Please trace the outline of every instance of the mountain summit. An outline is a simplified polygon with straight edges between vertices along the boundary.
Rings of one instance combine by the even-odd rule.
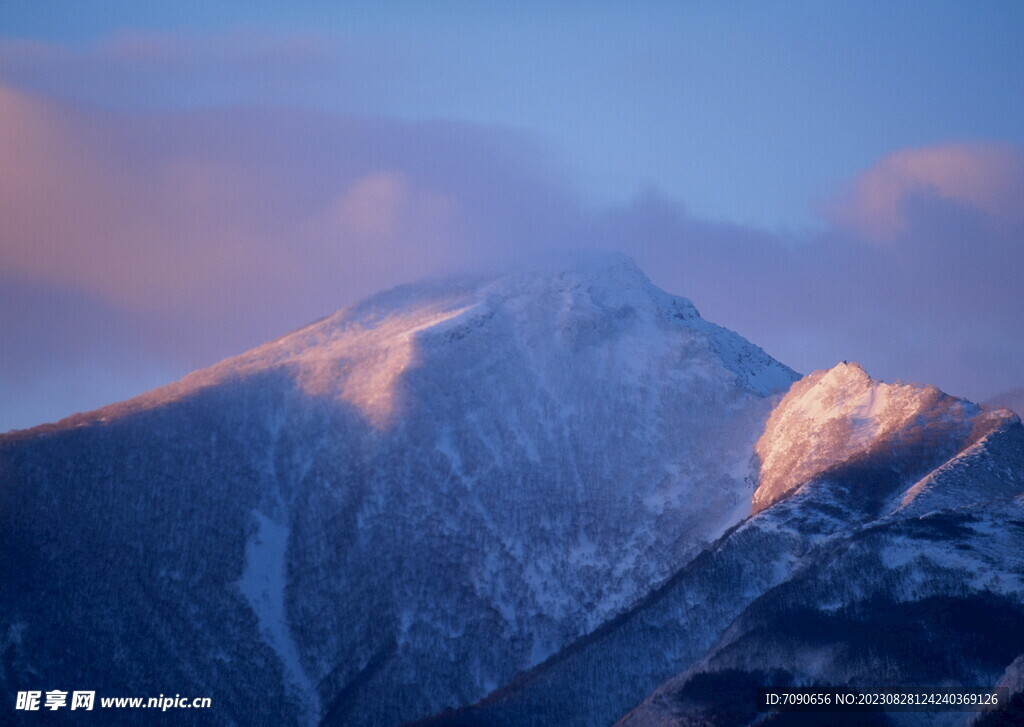
[[[631,259],[617,254],[589,256],[569,267],[490,277],[453,277],[405,285],[377,295],[259,347],[130,400],[61,421],[63,427],[104,420],[188,397],[200,389],[273,371],[283,372],[306,394],[351,406],[379,429],[387,426],[401,408],[403,382],[431,356],[445,357],[457,340],[476,330],[490,336],[508,334],[524,348],[533,349],[550,363],[554,356],[573,356],[611,342],[619,346],[605,355],[606,363],[636,369],[665,333],[689,331],[703,346],[677,352],[705,356],[708,367],[724,369],[743,389],[762,396],[784,391],[797,376],[791,370],[732,332],[702,319],[690,300],[668,294],[653,285]],[[620,344],[631,337],[639,339],[647,332],[655,338],[648,346],[637,345],[634,356]]]
[[[829,370],[811,373],[795,384],[772,413],[755,450],[761,462],[758,488],[753,499],[755,513],[770,506],[803,484],[852,462],[884,459],[905,470],[904,476],[922,475],[998,426],[1008,414],[985,411],[971,402],[946,395],[935,387],[910,384],[888,384],[873,380],[858,364],[844,362]]]

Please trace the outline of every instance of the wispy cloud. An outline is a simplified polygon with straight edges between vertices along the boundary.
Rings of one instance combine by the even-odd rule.
[[[417,124],[303,112],[245,110],[133,114],[80,111],[8,88],[0,90],[0,212],[4,220],[0,264],[9,275],[84,292],[112,305],[180,324],[189,337],[172,343],[194,363],[255,343],[374,290],[442,270],[492,259],[496,251],[539,249],[553,240],[575,207],[570,194],[546,168],[540,150],[518,134],[457,124]],[[193,318],[206,321],[197,327],[180,323]]]

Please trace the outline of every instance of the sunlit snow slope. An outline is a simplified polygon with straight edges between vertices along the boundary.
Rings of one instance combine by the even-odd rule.
[[[873,457],[889,457],[903,468],[924,467],[938,459],[944,459],[987,432],[1003,415],[983,411],[975,404],[946,395],[936,388],[909,384],[888,384],[871,379],[859,365],[844,362],[827,371],[815,372],[796,383],[772,413],[755,449],[760,461],[760,485],[754,497],[754,510],[758,511],[780,500],[801,485],[848,461]]]

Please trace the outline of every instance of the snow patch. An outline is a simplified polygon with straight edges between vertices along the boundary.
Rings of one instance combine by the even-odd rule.
[[[320,709],[317,691],[302,666],[296,644],[290,630],[285,603],[287,580],[286,558],[289,528],[274,521],[259,511],[252,511],[258,528],[246,545],[246,567],[237,585],[257,616],[262,636],[276,653],[281,661],[286,678],[292,688],[297,691],[298,703],[309,706],[305,721],[312,725],[318,723]]]

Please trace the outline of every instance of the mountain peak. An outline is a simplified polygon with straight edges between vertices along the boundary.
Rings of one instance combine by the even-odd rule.
[[[755,450],[761,461],[760,484],[753,499],[755,513],[783,498],[802,484],[848,463],[881,452],[909,452],[927,442],[931,451],[951,454],[968,440],[979,421],[980,407],[970,402],[946,395],[935,387],[900,383],[888,384],[872,379],[859,364],[844,362],[830,369],[814,372],[794,384],[772,413]]]
[[[842,361],[829,369],[825,370],[820,382],[829,385],[853,385],[863,387],[876,383],[863,367],[857,362]]]
[[[564,265],[558,270],[552,270],[557,278],[571,284],[584,285],[606,293],[617,294],[629,291],[640,291],[657,297],[664,296],[664,292],[657,288],[630,257],[617,253],[582,256],[573,265]]]
[[[591,306],[603,310],[618,310],[624,308],[651,311],[668,308],[689,318],[700,317],[696,309],[688,299],[669,294],[654,285],[632,259],[619,253],[590,253],[570,256],[559,255],[545,260],[530,268],[494,279],[484,292],[488,295],[510,298],[525,297],[535,298],[553,293],[560,295],[564,306],[578,310]]]
[[[615,253],[544,261],[530,269],[499,276],[458,276],[430,279],[387,290],[270,342],[133,399],[64,420],[59,426],[75,426],[158,406],[207,387],[279,370],[309,396],[338,400],[354,407],[379,429],[391,426],[408,397],[401,390],[408,373],[434,359],[447,361],[449,349],[467,337],[490,339],[490,347],[471,354],[486,357],[504,345],[535,350],[535,358],[557,369],[586,350],[601,350],[626,370],[639,370],[650,364],[643,359],[665,357],[665,349],[693,340],[679,356],[694,356],[688,367],[720,367],[734,375],[740,386],[761,396],[786,389],[796,374],[735,333],[702,319],[690,300],[669,294],[654,285],[629,257]]]
[[[373,295],[363,301],[342,309],[328,318],[336,320],[360,320],[368,324],[394,311],[429,306],[434,302],[454,298],[465,299],[470,297],[480,300],[495,298],[537,297],[545,291],[556,291],[577,296],[610,306],[618,301],[649,302],[669,299],[686,300],[666,293],[653,284],[632,259],[620,253],[587,253],[574,254],[551,254],[531,263],[500,272],[432,277],[400,285]]]

